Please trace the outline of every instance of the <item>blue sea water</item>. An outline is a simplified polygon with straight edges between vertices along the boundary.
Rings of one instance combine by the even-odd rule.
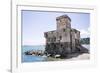
[[[41,56],[37,56],[29,55],[25,55],[24,52],[34,50],[43,50],[44,51],[45,50],[45,46],[43,45],[38,45],[36,46],[22,46],[22,62],[38,62],[45,61],[45,58]]]
[[[47,58],[46,57],[38,56],[29,55],[25,55],[24,52],[34,50],[43,50],[44,52],[45,48],[45,45],[39,45],[35,46],[22,46],[22,58],[21,56],[22,60],[22,63],[33,62],[42,62],[47,60]],[[90,45],[81,45],[88,49],[90,49]]]

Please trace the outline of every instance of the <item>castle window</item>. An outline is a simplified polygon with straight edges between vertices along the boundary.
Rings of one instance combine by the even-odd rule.
[[[61,49],[63,47],[62,43],[61,45]]]
[[[54,37],[54,41],[56,41],[56,37]]]
[[[62,36],[60,36],[59,38],[61,41],[62,37]]]
[[[49,34],[45,33],[45,36],[48,37],[48,35]]]
[[[65,29],[63,29],[63,32],[65,32]]]

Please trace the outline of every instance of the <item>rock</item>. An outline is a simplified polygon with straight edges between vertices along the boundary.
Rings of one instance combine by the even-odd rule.
[[[80,45],[81,46],[76,46],[76,47],[80,53],[89,53],[89,50],[86,48]]]
[[[45,53],[41,50],[36,50],[38,51],[27,51],[23,53],[26,55],[30,55],[39,56],[43,56],[44,54]]]
[[[58,58],[62,55],[57,54],[56,56],[55,54],[55,58]]]

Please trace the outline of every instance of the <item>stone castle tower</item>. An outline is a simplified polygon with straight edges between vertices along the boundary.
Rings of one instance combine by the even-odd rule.
[[[44,35],[46,39],[46,43],[45,52],[46,54],[50,54],[50,56],[54,56],[59,54],[60,55],[64,57],[65,57],[69,54],[76,53],[80,53],[87,52],[89,51],[85,48],[81,46],[80,41],[80,31],[79,31],[75,29],[71,28],[71,18],[70,17],[66,15],[61,15],[63,16],[60,16],[56,18],[57,26],[57,30],[49,31],[50,32],[45,32]]]

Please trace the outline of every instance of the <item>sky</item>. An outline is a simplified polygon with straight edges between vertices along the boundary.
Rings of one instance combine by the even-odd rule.
[[[74,13],[68,12],[70,13],[60,12],[54,12],[38,11],[26,10],[22,10],[21,13],[21,17],[22,25],[21,23],[22,27],[22,44],[25,45],[44,45],[45,43],[44,32],[55,30],[56,30],[56,24],[57,26],[56,21],[56,17],[67,14],[71,19],[71,27],[76,29],[80,31],[81,33],[81,38],[89,37],[90,35],[90,14],[88,13]]]

